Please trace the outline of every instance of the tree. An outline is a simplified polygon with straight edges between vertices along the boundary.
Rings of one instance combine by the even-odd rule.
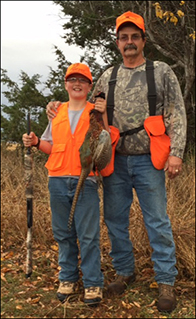
[[[45,84],[46,88],[50,90],[51,94],[50,95],[53,100],[58,101],[67,101],[68,99],[68,95],[65,89],[65,84],[64,80],[67,67],[72,63],[68,61],[67,61],[62,51],[56,46],[54,46],[54,52],[56,55],[56,59],[58,63],[57,68],[57,70],[54,70],[50,67],[49,66],[50,71],[48,79]]]
[[[153,1],[148,1],[148,7],[146,8],[144,17],[145,21],[148,26],[147,33],[149,37],[149,40],[162,55],[169,58],[174,64],[170,66],[173,68],[180,68],[177,71],[177,75],[180,81],[183,93],[185,104],[189,109],[189,105],[188,103],[195,79],[195,2],[191,1],[161,1],[160,3]]]
[[[1,69],[1,81],[6,88],[5,92],[2,92],[8,101],[8,105],[1,105],[2,109],[1,120],[1,132],[2,140],[22,143],[22,134],[27,131],[27,110],[29,110],[31,114],[31,130],[35,132],[40,137],[48,123],[48,120],[45,111],[46,106],[49,101],[54,100],[64,101],[68,100],[68,94],[66,93],[64,80],[66,69],[72,63],[66,60],[62,52],[55,46],[55,53],[57,57],[58,65],[57,70],[54,70],[49,66],[50,72],[47,80],[44,84],[40,81],[41,75],[36,74],[30,78],[23,70],[19,76],[19,85],[11,80],[7,75],[7,70]],[[43,91],[39,90],[37,86],[42,84]],[[47,88],[47,94],[42,93]]]
[[[133,11],[143,16],[145,21],[147,42],[145,48],[145,56],[150,59],[155,60],[162,60],[168,63],[173,69],[179,80],[182,90],[187,113],[188,123],[188,140],[194,141],[195,137],[194,129],[195,127],[195,95],[194,91],[195,77],[195,1],[162,1],[158,2],[154,1],[53,1],[56,5],[61,6],[62,18],[66,20],[63,26],[64,32],[63,37],[66,43],[78,46],[84,50],[84,55],[80,57],[80,62],[86,62],[90,67],[92,72],[94,84],[103,71],[112,65],[119,64],[122,60],[121,56],[116,45],[116,38],[115,25],[117,16],[127,11]],[[26,131],[26,125],[25,110],[31,108],[33,117],[32,128],[36,128],[36,133],[42,133],[47,123],[47,120],[44,108],[51,99],[63,101],[67,100],[68,96],[64,87],[64,77],[67,67],[72,63],[66,60],[66,55],[55,46],[54,51],[57,57],[58,65],[57,70],[50,69],[49,77],[45,84],[45,88],[49,89],[50,93],[45,96],[37,87],[40,82],[40,75],[36,74],[31,78],[23,71],[20,76],[21,88],[14,82],[9,79],[6,73],[6,70],[2,70],[1,81],[7,86],[8,90],[3,93],[8,100],[10,104],[9,106],[3,105],[1,110],[8,115],[5,118],[2,114],[2,128],[1,133],[3,139],[21,142],[21,133]]]
[[[84,50],[84,54],[81,58],[81,62],[84,61],[89,64],[92,71],[95,82],[105,69],[122,61],[116,43],[115,25],[117,16],[127,11],[132,11],[143,16],[145,21],[147,42],[145,49],[145,56],[153,60],[159,59],[169,64],[176,74],[179,80],[181,87],[186,108],[188,120],[188,139],[194,140],[195,96],[194,90],[195,80],[195,1],[162,1],[158,2],[154,1],[53,1],[56,5],[60,6],[62,14],[62,19],[66,19],[63,26],[64,32],[63,37],[66,43],[78,46]]]
[[[184,99],[186,103],[190,97],[190,93],[193,87],[195,79],[195,1],[161,1],[160,4],[155,1],[52,1],[57,5],[59,5],[66,21],[63,26],[65,33],[63,37],[66,43],[78,46],[84,50],[84,55],[81,60],[86,59],[91,67],[95,63],[97,55],[103,61],[101,69],[120,62],[121,58],[115,42],[116,38],[115,29],[116,17],[125,12],[130,10],[142,15],[145,21],[147,39],[146,52],[153,58],[157,56],[157,50],[176,71],[182,86]],[[152,51],[152,44],[154,49]]]
[[[27,131],[27,126],[26,122],[27,116],[27,110],[31,111],[31,129],[36,131],[39,136],[43,131],[43,127],[46,126],[48,121],[45,112],[45,107],[48,101],[46,97],[37,89],[37,85],[41,83],[40,80],[40,75],[36,74],[30,78],[26,73],[22,71],[20,75],[21,88],[7,76],[7,71],[3,69],[1,75],[1,82],[8,88],[3,93],[9,103],[9,106],[5,105],[2,105],[2,110],[5,115],[1,114],[1,132],[2,140],[9,141],[14,141],[22,144],[22,134]]]

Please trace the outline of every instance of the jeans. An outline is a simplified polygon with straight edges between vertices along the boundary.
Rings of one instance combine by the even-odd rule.
[[[59,247],[59,265],[61,269],[59,273],[59,281],[65,281],[76,282],[79,278],[79,261],[78,256],[80,250],[81,259],[81,263],[80,265],[83,277],[82,277],[84,288],[97,286],[99,287],[103,287],[103,275],[101,271],[100,242],[100,225],[99,204],[99,200],[97,192],[97,184],[89,180],[86,180],[83,188],[80,192],[75,211],[71,231],[68,228],[68,220],[74,195],[78,181],[78,179],[66,177],[50,177],[48,186],[50,194],[50,202],[52,213],[52,227],[54,238],[58,243]]]
[[[108,232],[111,243],[111,250],[110,254],[113,260],[113,265],[118,275],[129,276],[134,273],[134,262],[133,247],[129,235],[129,222],[130,208],[133,201],[133,188],[135,189],[139,201],[148,235],[149,241],[153,251],[151,258],[154,263],[155,279],[157,283],[164,283],[174,285],[176,275],[177,275],[175,251],[175,246],[170,221],[166,211],[167,205],[165,182],[165,174],[164,170],[156,170],[153,166],[149,154],[133,156],[123,156],[117,153],[115,154],[115,166],[114,173],[108,177],[105,177],[103,181],[104,185],[104,214],[105,222],[108,228]]]

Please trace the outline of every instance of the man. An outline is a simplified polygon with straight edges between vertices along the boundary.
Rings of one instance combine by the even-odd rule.
[[[170,222],[167,212],[167,206],[165,180],[165,171],[169,172],[168,177],[173,179],[182,171],[182,162],[186,141],[186,114],[182,95],[178,81],[174,73],[166,63],[155,61],[154,66],[154,73],[156,88],[156,115],[163,115],[166,132],[170,138],[171,144],[170,153],[164,168],[160,170],[153,166],[150,153],[150,140],[145,130],[120,138],[116,148],[114,174],[104,178],[104,217],[112,247],[110,254],[113,260],[113,265],[116,271],[116,279],[108,287],[108,291],[115,294],[121,294],[135,278],[134,271],[134,261],[133,248],[129,236],[129,219],[130,209],[133,199],[133,187],[137,193],[150,243],[153,250],[152,259],[154,265],[155,279],[159,287],[159,295],[157,305],[159,311],[171,312],[176,306],[176,299],[174,291],[174,285],[177,274],[175,251],[175,246]],[[147,95],[146,62],[143,52],[146,40],[144,20],[140,15],[127,11],[116,19],[116,30],[117,38],[116,42],[123,59],[123,63],[118,69],[114,94],[114,102],[113,125],[123,132],[141,126],[149,115],[149,108]],[[91,98],[92,102],[99,91],[104,92],[107,100],[110,79],[113,67],[104,72],[97,82]],[[47,106],[48,112],[52,103]]]

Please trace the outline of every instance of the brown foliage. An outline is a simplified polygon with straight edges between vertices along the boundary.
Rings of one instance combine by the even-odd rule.
[[[195,173],[194,158],[192,158],[184,164],[182,173],[176,179],[172,180],[166,179],[168,202],[168,212],[171,222],[176,246],[177,266],[179,272],[178,279],[186,278],[190,280],[194,280],[195,273],[194,269],[195,265]],[[9,150],[2,146],[1,163],[1,224],[2,236],[4,243],[4,249],[8,249],[11,247],[25,247],[26,243],[27,222],[26,217],[26,206],[23,153],[22,149],[16,150]],[[44,166],[45,159],[39,157],[39,153],[33,150],[34,162],[33,173],[34,187],[33,210],[33,241],[34,245],[41,245],[46,247],[50,247],[55,244],[52,233],[51,226],[51,218],[49,202],[48,182],[47,171]],[[153,272],[153,266],[151,260],[151,248],[149,244],[148,238],[140,208],[136,194],[130,212],[130,236],[133,243],[136,262],[136,272],[144,276],[146,272]],[[110,250],[110,245],[107,233],[107,229],[103,220],[103,209],[101,200],[100,204],[101,216],[101,242],[102,260],[103,268],[107,270],[106,279],[109,274],[114,275],[111,265],[111,261],[108,255]]]

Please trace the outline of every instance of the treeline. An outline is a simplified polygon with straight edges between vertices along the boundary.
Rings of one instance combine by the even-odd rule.
[[[59,6],[61,10],[61,18],[65,20],[62,32],[65,43],[81,48],[84,52],[79,61],[86,63],[90,66],[93,76],[94,84],[105,69],[111,66],[122,62],[116,43],[115,25],[116,17],[127,11],[132,11],[142,15],[145,21],[147,42],[145,49],[145,57],[154,60],[162,60],[169,64],[177,75],[181,87],[186,108],[188,122],[187,143],[187,150],[194,144],[195,140],[195,24],[195,1],[160,1],[159,3],[155,1],[53,1],[55,5]],[[31,128],[36,134],[41,135],[47,124],[47,120],[45,109],[48,102],[53,99],[63,101],[68,99],[64,86],[64,77],[67,67],[73,62],[66,59],[66,55],[58,47],[54,47],[54,51],[58,65],[56,71],[50,67],[47,81],[42,83],[40,79],[42,75],[36,74],[30,78],[23,70],[19,76],[19,83],[14,82],[7,76],[7,70],[1,70],[1,81],[6,89],[3,93],[8,102],[8,105],[1,105],[1,135],[3,141],[9,141],[21,143],[21,136],[26,130],[26,118],[27,110],[31,110]],[[40,90],[40,83],[44,89]]]

